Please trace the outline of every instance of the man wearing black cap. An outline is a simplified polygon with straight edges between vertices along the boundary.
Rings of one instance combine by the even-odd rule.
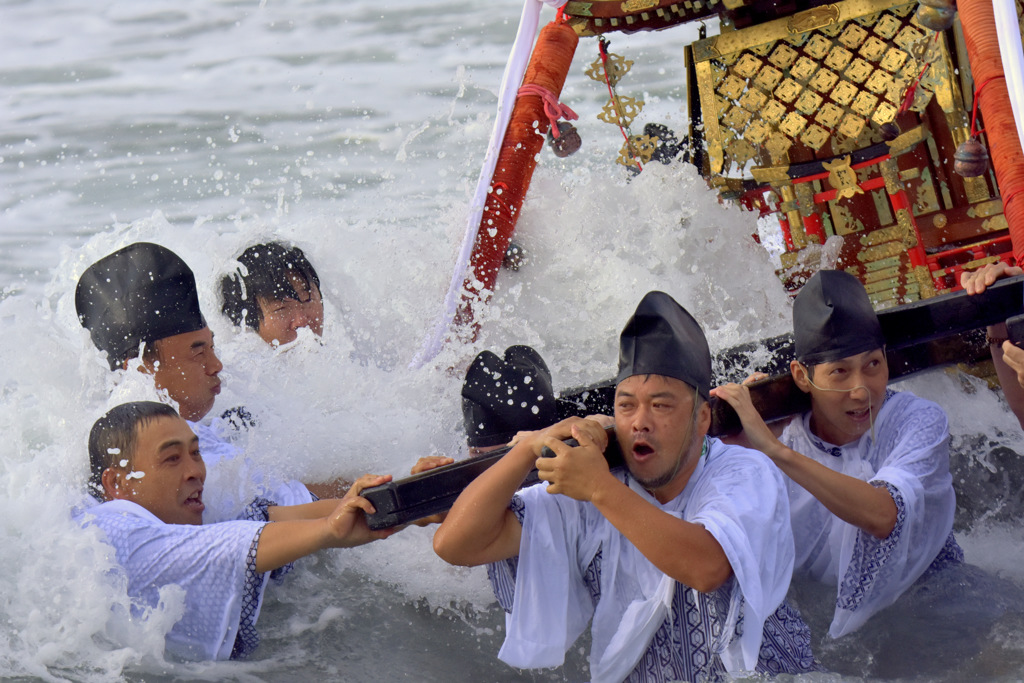
[[[891,604],[927,570],[961,564],[964,557],[951,532],[956,500],[949,471],[948,421],[940,406],[909,393],[887,390],[888,373],[882,330],[863,285],[852,275],[839,271],[819,271],[808,281],[795,300],[793,313],[796,356],[790,369],[797,386],[811,397],[811,410],[793,419],[777,439],[753,407],[746,386],[728,384],[711,392],[730,403],[742,420],[746,441],[769,456],[788,477],[797,572],[837,586],[838,594],[830,635],[836,638],[859,628],[874,614]]]
[[[212,409],[221,385],[219,374],[223,367],[215,353],[213,336],[200,310],[194,275],[182,259],[165,247],[150,243],[134,243],[105,257],[86,269],[78,282],[75,300],[80,322],[88,330],[96,347],[105,353],[111,370],[128,369],[132,360],[140,357],[139,369],[153,376],[155,385],[178,404],[179,412],[199,437],[203,456],[212,471],[220,460],[231,460],[240,456],[236,447],[220,438],[211,426],[199,423]],[[252,479],[253,494],[266,495],[282,505],[304,504],[312,500],[309,490],[298,481],[266,483],[260,473],[246,472],[245,479]],[[207,502],[207,522],[234,519],[247,501],[233,496],[231,492],[238,493],[239,486],[218,486],[225,498]]]
[[[167,390],[169,395],[179,403],[179,413],[190,422],[200,419],[209,412],[220,389],[219,373],[223,367],[214,351],[212,335],[200,310],[194,277],[190,269],[176,254],[161,246],[149,243],[134,243],[102,259],[88,268],[79,280],[75,300],[80,323],[88,329],[95,346],[105,353],[111,370],[128,368],[128,360],[139,357],[141,345],[142,365],[151,373],[158,388]]]
[[[615,433],[627,466],[610,470],[602,454],[607,442],[606,431],[594,420],[571,418],[546,429],[524,435],[512,450],[465,489],[433,539],[436,553],[458,566],[486,564],[499,601],[507,612],[507,637],[498,657],[519,668],[557,666],[587,624],[592,622],[591,676],[595,682],[696,680],[748,669],[771,673],[811,671],[817,666],[809,649],[809,633],[798,614],[783,602],[790,580],[793,558],[788,506],[781,475],[761,453],[708,438],[711,361],[705,337],[694,319],[668,295],[653,291],[644,298],[621,334],[615,409]],[[534,465],[546,483],[515,492]],[[554,458],[538,458],[544,445],[556,452]],[[581,444],[574,449],[561,441],[571,436]]]

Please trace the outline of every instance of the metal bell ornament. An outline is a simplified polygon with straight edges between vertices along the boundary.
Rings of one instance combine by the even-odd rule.
[[[552,132],[548,132],[548,143],[556,156],[560,158],[564,158],[573,154],[579,150],[582,144],[581,138],[576,128],[569,121],[559,121],[557,125],[558,137],[555,137]]]
[[[509,246],[504,256],[502,266],[507,269],[514,271],[518,271],[526,262],[526,252],[520,245],[515,242],[510,242]]]
[[[987,171],[989,163],[989,156],[985,147],[974,137],[968,139],[958,146],[954,156],[954,172],[963,177],[968,178],[981,176]]]
[[[956,13],[955,0],[919,0],[919,5],[915,15],[917,22],[923,26],[934,31],[943,31],[951,27],[954,21]]]

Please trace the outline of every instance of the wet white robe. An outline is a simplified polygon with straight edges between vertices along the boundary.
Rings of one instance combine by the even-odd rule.
[[[255,570],[255,548],[265,522],[240,520],[207,525],[166,524],[144,508],[130,501],[114,500],[90,507],[81,514],[84,524],[94,524],[102,529],[128,579],[127,591],[137,609],[157,607],[160,600],[160,589],[175,585],[184,590],[184,614],[165,637],[167,650],[182,658],[192,660],[218,660],[231,658],[240,629],[253,628],[251,648],[259,641],[254,631],[269,573],[257,574]]]
[[[192,422],[188,423],[199,439],[200,451],[207,468],[206,486],[203,496],[206,507],[203,516],[204,525],[237,519],[249,502],[258,497],[267,498],[282,506],[305,504],[313,501],[312,495],[302,483],[294,480],[284,481],[268,476],[252,463],[236,445],[222,436],[220,420],[216,419],[210,424]]]
[[[793,564],[793,549],[787,501],[781,474],[762,453],[708,439],[709,448],[681,495],[662,506],[621,469],[614,471],[635,490],[667,513],[704,526],[723,547],[735,575],[727,584],[724,601],[718,590],[705,595],[679,584],[656,568],[590,504],[547,493],[543,483],[515,494],[525,507],[512,610],[506,617],[507,636],[498,657],[519,668],[558,666],[592,616],[591,673],[595,682],[624,680],[652,645],[652,639],[668,618],[675,623],[678,615],[671,614],[676,590],[691,591],[704,623],[682,635],[702,641],[681,644],[686,651],[672,656],[690,657],[692,651],[708,652],[728,671],[755,670],[765,621],[780,606],[789,586]],[[597,554],[601,552],[600,597],[595,609],[584,575]],[[714,669],[715,662],[689,667],[706,673]]]
[[[875,424],[876,440],[872,440],[870,430],[857,441],[840,448],[822,441],[809,431],[810,411],[789,423],[780,438],[782,443],[828,467],[861,480],[887,486],[897,504],[899,520],[888,538],[879,540],[832,515],[817,499],[796,483],[788,481],[794,538],[796,545],[796,572],[838,586],[837,604],[829,635],[838,637],[856,630],[878,611],[891,604],[925,572],[948,541],[956,546],[950,535],[956,506],[949,467],[948,418],[938,405],[905,392],[888,392]]]

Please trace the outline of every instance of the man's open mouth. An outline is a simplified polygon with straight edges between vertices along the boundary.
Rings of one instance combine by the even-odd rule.
[[[633,453],[638,456],[644,457],[649,455],[655,452],[654,448],[648,444],[640,442],[642,443],[634,443],[633,448]]]

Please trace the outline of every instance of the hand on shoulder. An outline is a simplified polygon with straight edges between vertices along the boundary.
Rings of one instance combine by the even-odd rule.
[[[761,451],[774,460],[775,453],[782,445],[773,431],[765,422],[754,406],[752,401],[748,384],[764,377],[753,375],[742,384],[730,383],[713,388],[709,394],[727,402],[734,410],[740,419],[743,431],[738,438],[729,440],[730,442],[749,447]]]

